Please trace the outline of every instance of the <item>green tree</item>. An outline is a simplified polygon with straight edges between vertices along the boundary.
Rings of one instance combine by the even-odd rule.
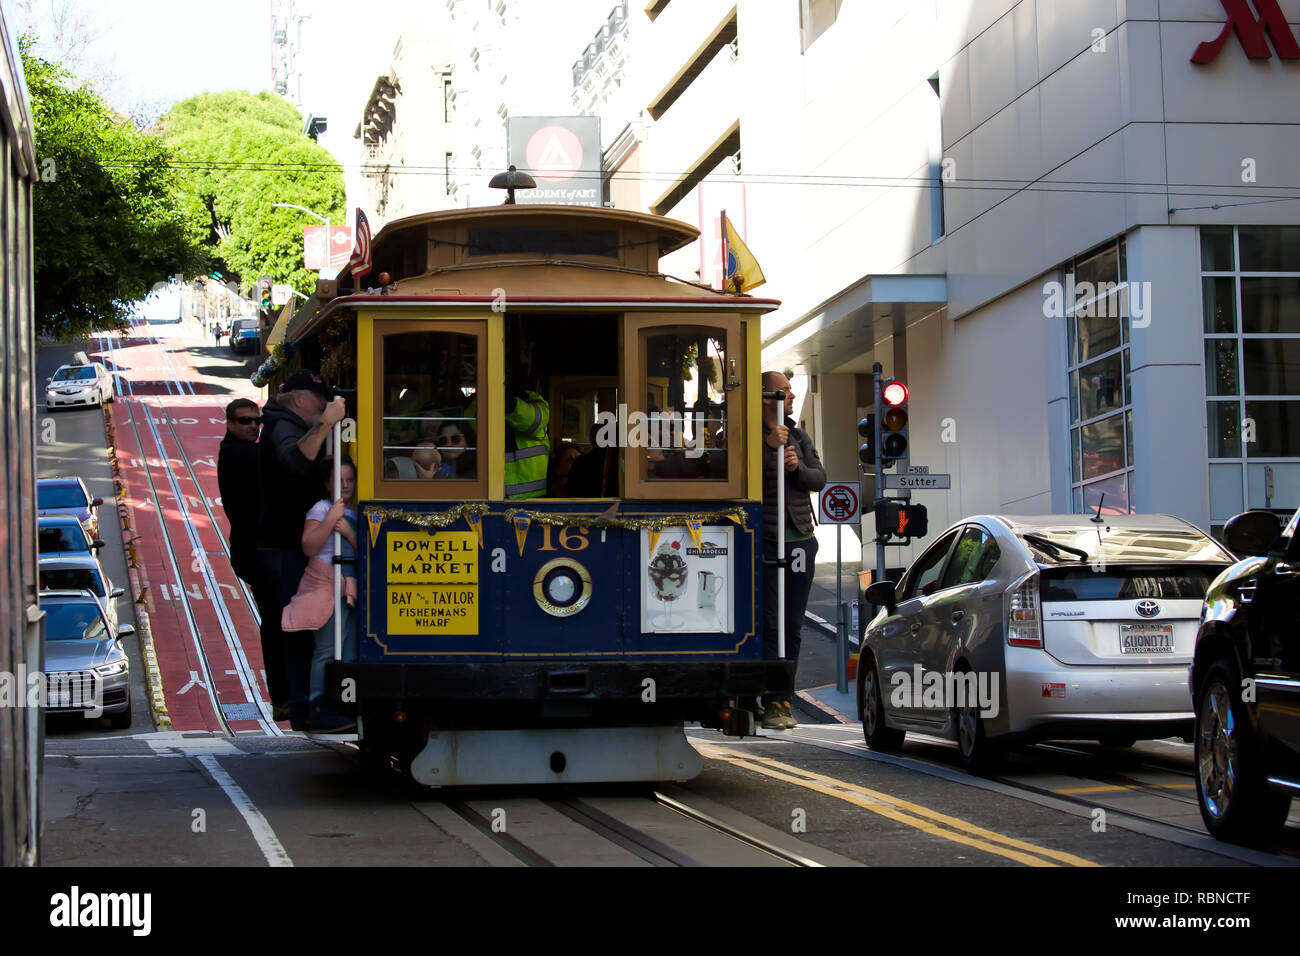
[[[89,87],[78,85],[63,67],[32,55],[32,39],[25,37],[19,45],[34,117],[36,152],[41,178],[33,192],[35,292],[38,331],[65,339],[126,326],[130,303],[143,298],[158,281],[202,266],[202,251],[187,236],[179,201],[179,184],[168,150],[158,137],[138,131],[130,121],[114,114]]]
[[[346,219],[343,169],[329,152],[302,133],[302,118],[291,104],[270,93],[225,92],[202,94],[175,104],[159,123],[165,140],[181,159],[186,185],[185,207],[190,239],[208,245],[227,272],[240,276],[246,288],[262,274],[309,293],[317,275],[304,268],[302,226],[319,222],[296,210],[273,207],[277,202],[301,205],[341,225]]]

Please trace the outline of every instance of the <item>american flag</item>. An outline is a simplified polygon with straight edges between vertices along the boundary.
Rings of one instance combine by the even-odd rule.
[[[362,210],[358,206],[356,213],[355,244],[349,264],[351,274],[355,277],[369,272],[372,266],[371,253],[371,236],[368,221]]]

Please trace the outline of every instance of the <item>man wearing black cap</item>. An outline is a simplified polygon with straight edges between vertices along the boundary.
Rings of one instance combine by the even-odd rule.
[[[268,400],[262,411],[263,432],[259,450],[261,497],[258,551],[263,572],[276,584],[278,605],[273,626],[279,627],[279,611],[289,603],[297,590],[307,561],[301,544],[305,517],[312,505],[326,496],[314,467],[323,455],[326,435],[345,416],[345,400],[333,397],[333,390],[314,372],[301,370],[288,376],[278,395]],[[291,725],[294,730],[306,730],[310,663],[314,648],[314,631],[284,633],[282,641]]]

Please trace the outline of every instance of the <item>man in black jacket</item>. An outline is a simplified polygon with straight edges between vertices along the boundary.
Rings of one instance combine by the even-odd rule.
[[[785,524],[785,659],[797,665],[801,643],[801,629],[814,574],[817,545],[810,493],[824,488],[827,476],[809,437],[792,419],[794,393],[786,376],[778,372],[763,372],[762,385],[764,393],[785,391],[784,409],[779,408],[776,399],[763,398],[763,443],[764,643],[764,659],[778,659],[778,588],[780,569],[766,564],[777,557],[778,521]],[[797,725],[788,699],[766,700],[762,724],[767,729],[790,729]],[[785,480],[785,515],[777,514],[777,480]]]
[[[269,590],[261,573],[257,542],[260,517],[259,450],[257,442],[261,419],[256,403],[248,399],[236,399],[226,406],[227,432],[220,445],[217,468],[221,502],[230,523],[230,551],[232,568],[252,591],[261,621],[260,635],[267,688],[277,719],[285,719],[288,715],[281,636],[273,586]]]
[[[326,494],[316,472],[316,462],[323,458],[326,435],[345,416],[345,400],[333,397],[333,390],[315,373],[302,369],[287,378],[278,395],[268,401],[262,410],[263,432],[259,450],[261,506],[258,534],[258,550],[262,571],[273,584],[276,607],[271,615],[274,627],[279,629],[281,613],[298,589],[307,560],[301,543],[306,512]],[[291,728],[305,731],[307,724],[310,662],[314,649],[314,631],[281,633]]]

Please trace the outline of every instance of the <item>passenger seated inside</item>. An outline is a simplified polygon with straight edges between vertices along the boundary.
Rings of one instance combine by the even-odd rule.
[[[548,471],[548,479],[547,492],[548,497],[571,497],[566,490],[573,465],[581,455],[580,449],[573,442],[566,439],[562,441],[552,454]]]

